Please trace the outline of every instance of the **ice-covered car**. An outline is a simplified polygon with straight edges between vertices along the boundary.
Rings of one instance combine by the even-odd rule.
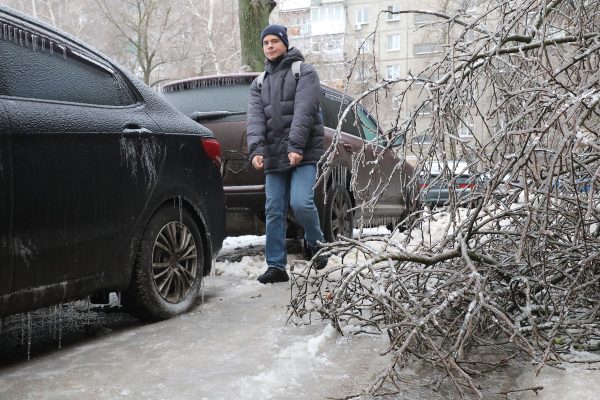
[[[482,199],[483,188],[485,184],[484,179],[479,175],[472,173],[467,163],[463,161],[455,161],[451,160],[446,162],[434,162],[430,164],[430,169],[422,172],[419,177],[419,181],[421,201],[430,207],[444,206],[453,202],[460,206],[476,206]]]
[[[220,167],[221,157],[220,145],[209,130],[192,121],[161,98],[159,94],[128,74],[92,48],[46,24],[0,5],[0,189],[0,317],[112,291],[122,291],[123,304],[138,316],[150,319],[166,318],[190,309],[197,301],[203,276],[207,274],[224,238],[224,197]]]
[[[335,241],[338,235],[351,236],[356,214],[347,211],[370,200],[381,184],[390,180],[391,184],[383,191],[371,214],[365,207],[364,222],[373,225],[387,224],[391,227],[399,224],[419,207],[417,183],[413,178],[413,167],[386,147],[377,121],[365,108],[359,105],[356,114],[351,110],[342,124],[341,138],[338,143],[333,170],[326,183],[316,190],[315,199],[326,241]],[[223,146],[224,184],[227,206],[227,231],[229,235],[259,234],[264,232],[264,172],[255,170],[248,159],[246,136],[246,112],[251,82],[257,77],[258,73],[245,73],[191,78],[171,83],[163,87],[163,96],[182,112],[210,129]],[[322,114],[325,127],[325,146],[332,144],[340,113],[353,100],[334,89],[322,84],[321,91]],[[353,157],[365,147],[365,164],[361,163],[356,171],[357,191],[351,188]],[[291,217],[287,235],[300,235]],[[378,157],[380,167],[371,174],[371,165]],[[399,163],[401,168],[394,168]]]

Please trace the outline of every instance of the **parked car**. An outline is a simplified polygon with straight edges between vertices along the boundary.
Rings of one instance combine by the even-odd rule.
[[[483,177],[472,173],[466,162],[450,160],[444,163],[432,162],[431,169],[420,174],[419,183],[422,202],[430,207],[444,206],[450,204],[453,199],[457,205],[474,207],[482,200],[482,196],[484,189],[485,181]]]
[[[0,190],[0,317],[111,291],[122,291],[122,303],[141,318],[163,319],[188,310],[196,304],[203,275],[207,275],[224,238],[224,195],[220,168],[221,156],[220,146],[210,131],[184,116],[152,90],[86,44],[48,25],[4,6],[0,6]]]
[[[379,198],[372,213],[364,213],[365,221],[371,225],[387,224],[391,227],[397,225],[419,207],[416,195],[418,190],[413,175],[413,167],[397,156],[394,151],[386,148],[377,121],[360,105],[356,116],[352,110],[343,122],[341,137],[337,145],[333,169],[326,182],[317,188],[315,198],[326,241],[336,241],[338,234],[351,237],[356,214],[348,211],[354,207],[360,207],[366,200],[370,200],[380,184],[390,179],[391,183]],[[212,130],[223,147],[224,178],[227,212],[227,235],[260,234],[264,232],[264,171],[256,171],[249,163],[246,136],[246,112],[250,87],[257,73],[245,73],[190,78],[171,83],[163,87],[163,96],[182,112]],[[325,146],[331,146],[338,123],[338,114],[353,100],[334,89],[322,84],[321,91],[322,114],[325,127]],[[367,161],[359,166],[356,178],[358,190],[352,190],[351,186],[353,157],[365,146]],[[369,163],[381,156],[380,168],[371,177]],[[299,227],[290,219],[288,236],[300,235]],[[401,162],[401,168],[393,168]]]

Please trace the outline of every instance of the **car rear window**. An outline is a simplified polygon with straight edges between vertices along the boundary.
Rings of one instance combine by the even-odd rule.
[[[208,82],[187,82],[178,87],[167,87],[163,93],[164,98],[179,110],[189,116],[195,112],[220,111],[247,111],[250,86],[250,82],[239,82],[230,84],[218,85],[209,85]],[[244,120],[247,115],[235,115],[227,117],[227,120]]]

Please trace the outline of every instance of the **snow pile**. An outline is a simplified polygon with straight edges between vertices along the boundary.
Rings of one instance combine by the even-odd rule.
[[[334,344],[337,335],[332,325],[327,325],[320,333],[312,337],[300,337],[299,340],[279,350],[273,359],[273,363],[254,375],[242,377],[239,381],[238,386],[240,398],[251,399],[270,399],[284,398],[287,393],[297,393],[302,390],[302,385],[310,378],[318,378],[320,370],[332,364],[325,352],[327,348]],[[274,332],[279,335],[284,332]]]
[[[216,267],[215,271],[217,276],[227,276],[251,279],[255,279],[262,273],[264,268],[265,268],[264,257],[260,256],[243,256],[240,262],[235,262],[225,261],[216,263]]]

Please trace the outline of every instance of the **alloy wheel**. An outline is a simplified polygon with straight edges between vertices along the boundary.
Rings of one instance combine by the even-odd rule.
[[[186,225],[176,221],[173,221],[166,224],[160,231],[155,240],[152,256],[152,269],[153,279],[160,296],[167,301],[173,303],[177,303],[187,296],[198,274],[198,264],[197,247],[192,234]]]
[[[341,235],[348,237],[351,237],[351,214],[347,212],[350,208],[350,206],[341,192],[337,192],[333,199],[331,221],[332,230],[334,234],[334,237]]]

